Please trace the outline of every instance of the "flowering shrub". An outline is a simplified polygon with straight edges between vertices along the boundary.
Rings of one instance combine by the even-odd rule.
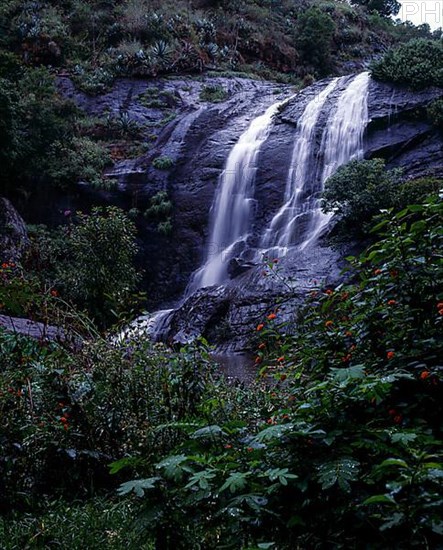
[[[123,483],[119,492],[123,495],[134,493],[148,512],[144,524],[161,548],[192,547],[198,542],[213,548],[220,538],[231,548],[355,547],[362,539],[373,548],[419,546],[424,539],[430,547],[436,545],[443,527],[438,511],[443,470],[441,435],[442,374],[443,268],[440,260],[442,203],[434,198],[423,204],[412,205],[397,214],[385,213],[375,229],[380,239],[358,258],[349,258],[354,283],[313,292],[299,317],[297,328],[291,333],[278,322],[278,312],[271,313],[257,326],[258,354],[262,374],[270,374],[269,387],[257,385],[244,392],[242,414],[233,404],[241,394],[235,388],[220,402],[217,395],[199,407],[197,425],[182,426],[189,436],[170,453],[154,464],[146,464],[143,478]]]

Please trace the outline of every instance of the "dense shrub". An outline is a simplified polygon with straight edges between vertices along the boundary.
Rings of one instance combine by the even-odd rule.
[[[325,75],[331,68],[332,57],[331,52],[332,39],[334,34],[335,28],[334,20],[328,14],[323,12],[317,8],[310,8],[301,14],[297,19],[296,34],[296,46],[305,65],[312,66],[319,75]]]
[[[89,215],[81,213],[74,214],[66,210],[67,224],[52,232],[37,230],[34,235],[35,251],[30,261],[30,267],[45,283],[56,287],[66,301],[75,304],[78,308],[83,309],[102,327],[117,321],[119,314],[130,309],[139,280],[139,275],[134,266],[134,261],[137,250],[135,225],[119,208],[113,207],[101,208],[95,207]]]
[[[431,86],[438,86],[443,87],[443,45],[442,41],[433,41],[422,39],[415,39],[394,49],[389,50],[380,60],[372,63],[372,75],[377,79],[411,87],[416,90]]]
[[[350,258],[355,280],[354,284],[312,291],[310,303],[298,315],[296,328],[278,324],[278,310],[268,315],[257,327],[261,374],[274,380],[264,400],[243,401],[244,413],[240,415],[230,399],[217,400],[217,394],[200,407],[200,415],[207,418],[206,426],[181,425],[189,437],[175,451],[145,470],[143,478],[121,484],[120,495],[134,493],[146,511],[139,520],[161,548],[193,548],[197,543],[213,548],[219,540],[231,548],[353,548],[364,542],[372,548],[420,547],[424,539],[431,548],[437,545],[443,527],[438,509],[441,496],[439,489],[443,471],[441,439],[442,368],[439,358],[443,349],[441,330],[443,310],[443,273],[438,254],[441,247],[442,203],[434,198],[423,205],[414,205],[395,215],[388,213],[378,223],[379,241],[359,258]],[[258,398],[260,390],[254,387],[248,392]],[[268,265],[272,273],[276,264]]]
[[[399,185],[401,173],[398,169],[389,171],[385,171],[385,161],[381,159],[372,159],[374,160],[353,161],[342,167],[326,181],[324,191],[322,195],[322,207],[324,212],[333,212],[341,219],[350,224],[358,226],[367,221],[382,208],[386,208],[394,205],[395,198]]]

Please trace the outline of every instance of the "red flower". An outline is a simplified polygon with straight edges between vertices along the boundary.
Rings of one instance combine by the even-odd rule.
[[[341,358],[342,362],[349,362],[352,357],[351,354],[347,354],[347,355]]]
[[[438,308],[436,309],[442,309],[443,307],[443,302],[439,302],[436,307]]]
[[[232,447],[232,445],[231,444],[227,444],[223,447],[226,449],[231,449]]]
[[[424,380],[428,378],[431,374],[429,371],[426,370],[424,371],[420,374],[420,379]]]
[[[68,424],[64,424],[63,427],[66,431],[67,431],[69,427]]]
[[[258,349],[264,349],[266,346],[267,345],[263,342],[258,345]]]
[[[259,356],[258,355],[255,359],[255,364],[259,364],[262,360],[263,359]]]
[[[285,358],[286,357],[282,356],[278,358],[277,357],[277,362],[284,362]]]
[[[390,352],[387,352],[387,359],[390,360],[393,358],[394,358],[395,354],[396,353],[392,351],[388,351]]]
[[[247,451],[249,452],[253,452],[254,450],[254,448],[252,447],[247,447]]]
[[[51,294],[53,297],[57,297],[58,295],[58,291],[56,290],[51,290]]]
[[[272,313],[268,315],[267,318],[268,320],[272,320],[276,318],[278,316],[274,313]]]
[[[394,270],[392,270],[391,269],[390,274],[392,278],[396,278],[398,275],[398,271]]]
[[[280,377],[280,381],[282,381],[282,382],[286,380],[287,379],[287,375],[286,374],[282,374]]]
[[[389,306],[390,305],[391,306],[396,304],[396,300],[392,299],[387,302]]]
[[[393,419],[394,423],[399,424],[402,422],[402,416],[400,415],[396,415]]]
[[[66,423],[68,422],[67,418],[65,418],[64,416],[60,418],[60,420],[62,423]]]
[[[332,295],[333,294],[333,290],[329,289],[328,289],[324,292],[328,295]]]
[[[439,315],[443,315],[443,308],[438,311]]]
[[[374,275],[380,275],[382,272],[382,270],[380,269],[375,269],[374,271]]]
[[[394,409],[390,409],[388,412],[388,414],[392,416],[396,416],[397,415],[397,411]]]
[[[264,328],[264,324],[262,323],[261,322],[258,326],[257,324],[256,331],[260,331]]]

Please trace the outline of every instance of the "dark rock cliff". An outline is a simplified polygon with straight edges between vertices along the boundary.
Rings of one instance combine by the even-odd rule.
[[[57,220],[63,209],[87,208],[92,203],[115,203],[127,209],[136,208],[141,212],[145,211],[151,197],[161,190],[167,190],[174,205],[171,236],[160,235],[153,224],[140,215],[137,220],[142,248],[141,263],[144,269],[151,310],[164,305],[172,305],[180,298],[193,271],[201,264],[207,239],[209,213],[220,174],[230,150],[252,119],[265,111],[268,106],[294,93],[292,89],[269,83],[244,79],[181,79],[150,81],[121,79],[107,95],[92,99],[76,91],[69,79],[60,79],[59,86],[64,95],[71,98],[91,116],[123,112],[143,126],[146,139],[153,143],[148,152],[138,158],[118,161],[107,175],[119,183],[115,191],[98,193],[83,185],[69,195],[52,195],[41,202],[37,212],[31,212],[29,221]],[[335,283],[340,277],[340,253],[320,245],[306,256],[287,257],[278,268],[293,279],[289,289],[276,277],[263,277],[261,265],[244,271],[241,266],[231,266],[237,277],[223,289],[201,291],[189,298],[171,318],[170,336],[184,341],[201,333],[215,342],[228,343],[234,349],[241,348],[254,326],[281,296],[281,309],[291,311],[310,287]],[[443,175],[443,143],[441,134],[426,119],[426,107],[435,98],[443,96],[443,90],[436,89],[414,92],[371,81],[369,96],[369,114],[371,119],[365,137],[365,158],[384,157],[390,167],[401,166],[407,176]],[[317,83],[297,94],[277,116],[271,132],[260,153],[256,182],[254,231],[257,235],[281,204],[297,121],[306,105],[325,83]],[[174,117],[165,122],[161,109],[143,104],[141,95],[153,87],[168,96]],[[200,100],[201,89],[207,85],[222,86],[227,92],[227,98],[218,104]],[[151,161],[160,156],[167,156],[172,162],[168,170],[155,169]]]

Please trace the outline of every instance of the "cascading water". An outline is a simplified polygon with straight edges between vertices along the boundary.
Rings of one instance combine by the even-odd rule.
[[[322,233],[329,222],[332,214],[325,214],[321,211],[319,198],[318,194],[323,191],[324,184],[331,175],[341,166],[352,160],[363,158],[364,153],[363,144],[364,132],[369,121],[368,108],[368,99],[370,75],[367,71],[356,76],[339,96],[336,108],[329,116],[323,134],[321,149],[321,154],[323,158],[323,167],[319,187],[316,192],[311,195],[310,202],[311,215],[306,230],[306,237],[300,245],[301,250],[315,242]]]
[[[262,246],[266,249],[272,249],[273,254],[285,255],[290,247],[298,246],[301,250],[316,241],[323,231],[331,216],[321,213],[319,197],[325,182],[341,165],[355,158],[361,158],[363,154],[362,144],[364,131],[368,122],[368,109],[367,105],[369,74],[365,72],[353,78],[339,94],[335,105],[331,110],[323,131],[319,153],[315,156],[316,126],[322,112],[326,105],[328,98],[346,77],[334,80],[307,105],[299,123],[299,128],[296,137],[285,194],[285,203],[274,217],[262,240]]]
[[[285,196],[285,202],[273,219],[262,239],[262,246],[266,248],[275,247],[286,249],[292,242],[299,217],[304,214],[304,206],[301,194],[309,176],[309,171],[314,155],[314,144],[316,137],[316,128],[319,117],[329,96],[337,86],[339,79],[335,79],[309,102],[297,126],[297,132],[286,185]]]
[[[200,288],[223,283],[227,278],[228,261],[245,246],[249,234],[253,202],[255,177],[257,168],[257,159],[261,146],[265,141],[269,134],[274,116],[282,105],[289,101],[288,99],[277,103],[268,108],[264,114],[253,120],[249,127],[241,136],[229,155],[216,192],[215,201],[211,210],[211,225],[209,242],[206,247],[206,259],[204,264],[199,270],[195,272],[188,287],[187,295]]]
[[[368,120],[367,98],[370,78],[367,72],[354,77],[336,78],[326,85],[306,107],[297,125],[294,147],[286,185],[284,202],[260,240],[261,249],[257,254],[271,251],[279,255],[285,255],[290,248],[301,250],[314,243],[322,233],[330,218],[321,212],[319,197],[325,181],[338,167],[352,159],[363,157],[363,136]],[[269,135],[274,116],[283,105],[293,98],[272,105],[263,115],[254,120],[240,138],[230,153],[223,173],[220,178],[211,212],[210,237],[206,247],[205,263],[192,276],[183,300],[202,288],[227,282],[229,260],[247,251],[252,227],[252,216],[258,155],[261,147]],[[174,314],[174,309],[160,312],[150,320],[152,338],[157,340],[167,335],[170,321]]]

